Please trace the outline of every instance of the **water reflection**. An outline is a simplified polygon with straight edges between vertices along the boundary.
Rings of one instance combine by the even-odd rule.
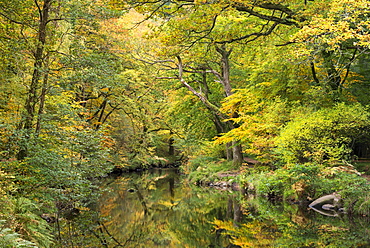
[[[322,215],[307,207],[303,206],[285,204],[277,205],[267,201],[262,198],[251,199],[243,200],[245,208],[249,210],[249,214],[244,217],[245,222],[238,228],[231,228],[230,224],[223,227],[226,233],[233,238],[233,243],[237,244],[241,247],[295,247],[299,248],[308,247],[312,248],[317,247],[347,248],[348,247],[370,247],[370,223],[368,218],[351,218],[347,215],[342,214],[336,217],[330,217]],[[220,223],[225,225],[226,223]]]
[[[237,192],[216,190],[209,188],[189,187],[175,171],[169,170],[158,170],[139,174],[131,174],[117,179],[107,186],[109,190],[103,195],[100,204],[101,213],[107,220],[102,224],[102,228],[107,235],[105,247],[192,247],[196,248],[211,247],[370,247],[369,220],[360,218],[352,219],[345,215],[336,218],[323,216],[313,211],[294,205],[274,205],[260,198],[246,198]]]
[[[117,179],[115,183],[110,185],[110,191],[104,195],[101,207],[102,214],[110,219],[105,225],[109,231],[119,242],[121,246],[130,247],[227,247],[229,243],[228,238],[220,235],[221,232],[215,230],[212,221],[216,219],[226,220],[230,215],[240,220],[241,212],[236,200],[232,193],[226,193],[204,188],[195,188],[185,187],[177,173],[170,170],[160,170],[151,173],[147,172]]]

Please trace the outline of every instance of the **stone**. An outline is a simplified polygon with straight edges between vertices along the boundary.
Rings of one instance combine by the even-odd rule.
[[[338,194],[332,194],[330,195],[326,195],[317,199],[310,204],[309,205],[310,208],[314,208],[319,209],[317,208],[322,208],[322,206],[326,204],[330,204],[334,206],[335,207],[339,208],[341,198],[340,197]]]

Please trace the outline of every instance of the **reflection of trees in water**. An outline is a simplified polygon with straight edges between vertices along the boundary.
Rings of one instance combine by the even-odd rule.
[[[190,187],[181,182],[177,174],[162,171],[158,173],[144,173],[136,178],[122,178],[115,181],[102,199],[101,204],[101,216],[93,215],[88,211],[82,211],[80,217],[70,222],[70,232],[65,225],[64,239],[68,240],[63,248],[76,247],[170,247],[274,247],[278,246],[287,247],[319,247],[318,244],[329,244],[335,247],[365,247],[369,244],[370,228],[369,220],[363,219],[352,219],[345,215],[338,218],[329,218],[307,210],[306,206],[273,204],[263,199],[254,197],[240,201],[242,197],[237,193],[222,192],[208,188]]]
[[[249,213],[243,217],[243,222],[237,226],[231,221],[214,220],[214,224],[217,229],[222,231],[223,235],[229,235],[233,243],[242,247],[336,247],[340,248],[355,247],[369,247],[370,241],[369,231],[370,224],[369,219],[360,218],[353,221],[348,215],[343,215],[336,218],[332,218],[320,215],[313,211],[308,211],[306,206],[284,204],[274,205],[260,198],[246,201],[243,204],[245,211]]]
[[[215,191],[209,192],[209,189],[196,188],[192,189],[180,184],[179,177],[177,174],[167,173],[162,172],[154,174],[145,174],[138,178],[127,181],[125,187],[114,188],[116,196],[107,195],[108,199],[115,199],[115,202],[108,201],[112,206],[108,207],[110,219],[105,225],[109,233],[115,237],[122,246],[129,247],[225,247],[230,244],[226,236],[220,236],[220,232],[215,232],[211,221],[215,218],[220,218],[225,219],[228,212],[231,214],[232,218],[240,219],[241,211],[234,215],[233,211],[238,209],[235,197],[232,209],[228,211],[228,197],[226,193],[222,193]],[[104,205],[103,212],[107,215],[106,210]],[[127,189],[133,189],[129,193]]]
[[[235,226],[239,226],[240,221],[241,222],[243,214],[241,209],[241,205],[234,195],[230,195],[228,198],[228,206],[226,215],[226,219],[230,219],[233,218],[234,224]]]

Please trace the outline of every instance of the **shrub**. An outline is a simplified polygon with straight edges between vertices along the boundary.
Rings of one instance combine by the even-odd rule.
[[[194,164],[194,167],[196,164],[196,170],[192,171],[189,175],[189,181],[194,183],[201,184],[205,184],[219,180],[219,175],[217,175],[221,172],[230,171],[231,168],[232,170],[232,163],[231,161],[221,160],[216,160],[212,158],[202,157],[197,159],[196,160],[196,161],[201,163]]]
[[[317,189],[317,185],[320,184],[320,180],[318,176],[320,169],[321,168],[313,164],[296,164],[288,168],[280,168],[273,172],[263,173],[260,177],[260,181],[256,189],[258,194],[262,195],[271,196],[279,198],[295,200],[307,200],[307,198],[315,196]]]
[[[341,103],[333,108],[323,109],[312,113],[306,116],[302,116],[291,121],[281,132],[279,136],[276,140],[277,147],[276,152],[285,163],[296,163],[313,162],[317,164],[321,164],[327,162],[333,162],[345,160],[350,160],[350,156],[352,152],[352,146],[355,142],[368,137],[368,132],[370,125],[369,114],[365,108],[359,104],[347,105]]]

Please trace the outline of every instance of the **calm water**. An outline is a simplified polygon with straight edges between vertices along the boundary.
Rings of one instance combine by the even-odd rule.
[[[102,231],[109,234],[104,247],[187,247],[191,248],[222,247],[337,247],[370,247],[370,224],[368,219],[362,218],[351,219],[347,216],[333,217],[324,216],[311,210],[293,205],[274,205],[260,198],[247,198],[238,192],[218,190],[187,185],[183,178],[173,170],[156,170],[135,174],[124,175],[108,185],[100,203],[101,214],[105,217],[105,221],[102,225]]]

